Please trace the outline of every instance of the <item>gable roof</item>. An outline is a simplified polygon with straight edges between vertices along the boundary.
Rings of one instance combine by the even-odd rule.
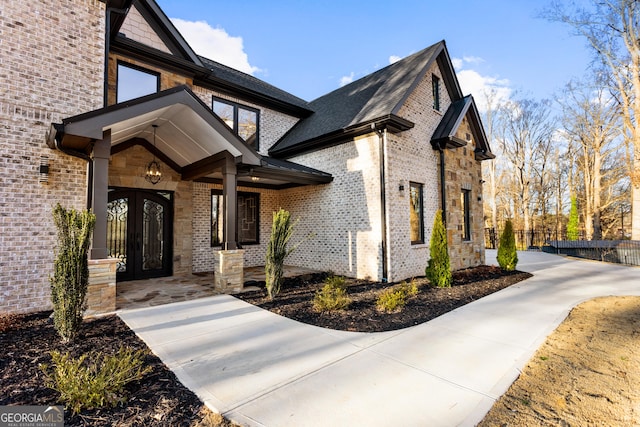
[[[196,54],[154,0],[109,0],[116,6],[120,6],[127,9],[110,9],[110,46],[113,51],[149,62],[163,68],[169,67],[177,69],[192,76],[196,85],[232,95],[298,117],[308,117],[311,113],[308,102],[252,76]],[[118,32],[130,7],[134,7],[171,52],[165,52],[139,42]]]
[[[393,133],[413,127],[413,123],[403,119],[397,115],[403,104],[431,67],[435,60],[443,71],[446,89],[453,100],[463,97],[443,40],[433,45],[319,98],[309,103],[310,108],[314,111],[313,115],[300,122],[269,150],[271,155],[285,156],[319,148],[328,144],[341,142],[359,132],[363,133],[370,132],[372,127],[387,126]]]
[[[450,106],[437,127],[431,139],[431,143],[434,149],[455,148],[467,145],[467,141],[459,138],[456,135],[460,125],[467,116],[472,133],[476,136],[476,145],[475,154],[477,160],[485,160],[495,158],[490,149],[474,99],[470,94],[465,97],[453,102]]]

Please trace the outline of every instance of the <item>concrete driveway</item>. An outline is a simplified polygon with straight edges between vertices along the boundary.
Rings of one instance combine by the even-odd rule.
[[[278,427],[285,426],[473,426],[481,420],[497,398],[505,392],[536,349],[567,315],[571,308],[583,301],[599,296],[618,295],[640,295],[640,268],[574,260],[539,252],[521,252],[518,269],[533,273],[534,277],[453,311],[424,324],[398,331],[378,333],[359,333],[336,331],[306,325],[281,317],[225,295],[155,307],[123,311],[118,314],[177,375],[184,385],[196,393],[209,407],[242,425]],[[495,251],[487,251],[487,264],[495,264]]]

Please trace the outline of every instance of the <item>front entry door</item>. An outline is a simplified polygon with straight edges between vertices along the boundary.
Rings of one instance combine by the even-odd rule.
[[[117,266],[117,281],[121,281],[157,277],[169,276],[172,272],[171,256],[172,238],[173,195],[169,192],[160,192],[130,189],[114,189],[109,191],[109,200],[107,212],[107,241],[108,255],[119,259]]]

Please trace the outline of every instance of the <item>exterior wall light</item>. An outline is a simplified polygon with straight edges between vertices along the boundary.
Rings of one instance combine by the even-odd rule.
[[[39,171],[39,182],[43,183],[47,183],[48,182],[49,172],[49,157],[47,156],[41,156],[40,158]]]
[[[405,185],[404,180],[400,180],[399,185],[399,190],[401,193],[404,192],[405,188]]]

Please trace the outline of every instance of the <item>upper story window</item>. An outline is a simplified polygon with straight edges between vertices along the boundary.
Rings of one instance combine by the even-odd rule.
[[[117,97],[116,102],[118,103],[143,96],[158,92],[160,85],[160,78],[159,74],[130,64],[119,62],[117,68]]]
[[[440,79],[436,75],[432,75],[432,83],[433,105],[433,109],[437,111],[440,111]]]
[[[423,198],[423,185],[421,184],[410,182],[410,221],[411,243],[414,244],[419,244],[424,243],[424,221]]]
[[[237,135],[251,146],[257,150],[259,148],[258,141],[259,115],[259,110],[229,101],[214,97],[212,109],[214,113],[224,121]]]

